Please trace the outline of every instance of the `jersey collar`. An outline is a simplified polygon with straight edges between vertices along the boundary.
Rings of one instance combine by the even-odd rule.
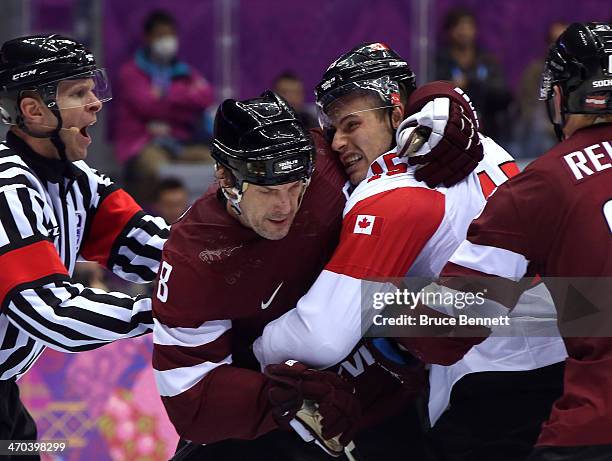
[[[408,173],[412,174],[414,167],[408,165],[407,157],[399,158],[397,155],[397,149],[394,148],[389,151],[381,155],[375,160],[374,160],[370,166],[366,177],[363,181],[370,182],[383,176],[391,176],[402,173]]]
[[[27,143],[14,133],[9,131],[6,136],[6,145],[15,151],[22,159],[36,174],[41,179],[54,183],[59,183],[63,178],[70,179],[75,179],[83,174],[82,170],[74,166],[72,162],[68,162],[57,159],[48,159],[35,152]]]

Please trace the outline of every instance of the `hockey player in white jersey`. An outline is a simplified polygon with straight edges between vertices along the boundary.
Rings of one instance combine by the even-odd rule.
[[[408,276],[435,277],[465,236],[469,224],[482,208],[488,195],[510,176],[519,172],[511,156],[491,140],[477,133],[478,120],[468,98],[458,89],[447,83],[434,82],[415,90],[412,82],[396,78],[408,64],[384,44],[374,43],[357,47],[333,62],[317,88],[317,97],[332,149],[337,152],[350,180],[345,190],[351,192],[344,210],[341,240],[333,257],[307,294],[300,300],[296,308],[269,324],[254,345],[254,350],[262,365],[296,359],[315,367],[326,368],[343,359],[362,337],[361,295],[363,280],[398,278]],[[504,433],[504,441],[485,436],[458,441],[455,456],[477,456],[480,450],[504,447],[504,455],[514,460],[529,452],[539,430],[538,422],[546,418],[551,404],[560,391],[559,366],[547,367],[565,359],[565,350],[559,338],[520,338],[491,338],[472,351],[455,367],[434,367],[431,373],[430,418],[436,420],[448,404],[453,384],[468,374],[486,371],[524,371],[518,377],[522,383],[537,382],[540,388],[539,405],[522,406],[517,394],[508,395],[517,411],[528,412],[529,427],[513,418],[502,415],[484,415],[477,424],[481,428],[497,420],[497,433]],[[453,140],[453,130],[473,132],[470,142],[475,154],[484,147],[484,158],[476,169],[460,182],[448,181],[445,187],[430,188],[418,180],[429,169],[440,166],[430,164],[429,151]],[[417,124],[432,132],[427,143],[409,160],[397,154],[412,139],[409,135]],[[457,426],[470,430],[469,414],[452,415],[464,419],[451,425],[446,434],[450,440]],[[394,344],[389,341],[375,341],[380,352],[392,361]],[[447,167],[458,171],[471,165],[451,163]],[[532,291],[529,303],[542,294]],[[487,388],[499,385],[486,381]],[[507,434],[518,428],[516,436]],[[404,120],[405,114],[415,114]],[[408,163],[424,164],[417,167]]]

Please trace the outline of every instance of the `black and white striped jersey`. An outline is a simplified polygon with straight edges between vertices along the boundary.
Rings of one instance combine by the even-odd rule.
[[[139,335],[151,331],[152,325],[150,299],[94,289],[70,281],[77,257],[102,264],[124,279],[140,283],[152,281],[157,273],[162,247],[168,235],[168,227],[162,219],[146,215],[130,196],[112,183],[110,179],[90,168],[82,161],[71,163],[48,159],[37,154],[20,138],[10,132],[0,147],[0,380],[18,377],[28,369],[46,346],[63,351],[76,352],[95,348],[118,339]]]

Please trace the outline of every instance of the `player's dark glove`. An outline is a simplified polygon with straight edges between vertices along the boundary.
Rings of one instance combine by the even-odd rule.
[[[442,184],[449,187],[459,182],[473,171],[483,157],[483,149],[477,129],[473,120],[466,113],[462,105],[446,97],[438,97],[428,103],[418,112],[406,118],[398,128],[396,138],[400,157],[405,155],[409,157],[408,161],[410,165],[419,165],[415,173],[415,179],[426,182],[429,187],[435,187]]]
[[[386,338],[367,338],[366,343],[373,356],[376,360],[376,364],[400,382],[403,387],[413,393],[415,397],[426,388],[427,381],[427,372],[426,374],[424,363],[415,357],[408,351],[404,349],[392,339]]]
[[[342,453],[343,449],[351,440],[352,432],[361,414],[360,404],[353,392],[353,388],[335,373],[309,369],[302,363],[290,360],[282,364],[266,366],[264,372],[271,382],[268,388],[268,399],[273,408],[273,415],[280,427],[297,429],[292,422],[294,418],[331,454],[336,456]]]

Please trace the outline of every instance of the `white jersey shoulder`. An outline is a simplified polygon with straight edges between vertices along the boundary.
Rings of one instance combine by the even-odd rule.
[[[479,174],[485,173],[497,187],[508,178],[500,166],[513,161],[512,156],[489,138],[482,137],[484,149],[484,158],[473,172],[455,186],[448,188],[441,186],[433,189],[444,196],[445,209],[443,218],[434,234],[426,244],[410,269],[409,274],[422,277],[436,277],[457,247],[465,238],[468,227],[472,220],[482,209],[486,200],[479,178]],[[417,167],[408,165],[407,158],[400,158],[395,154],[397,150],[393,149],[379,157],[371,164],[366,177],[355,189],[348,199],[344,211],[344,217],[360,202],[378,194],[400,188],[429,188],[426,184],[416,180],[414,174]]]

